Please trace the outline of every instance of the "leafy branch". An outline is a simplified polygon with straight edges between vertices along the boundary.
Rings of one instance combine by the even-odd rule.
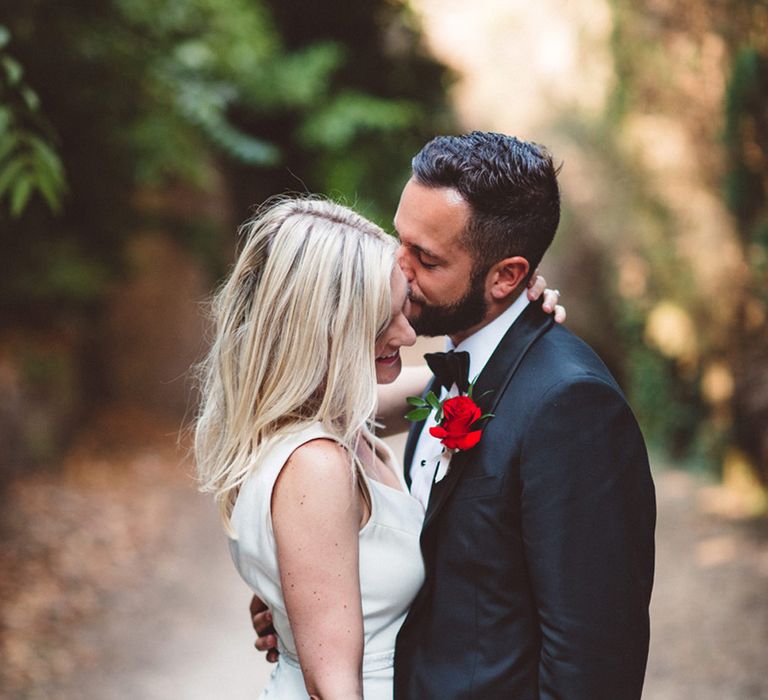
[[[60,158],[46,137],[49,130],[41,115],[38,95],[23,80],[23,67],[5,51],[10,41],[10,32],[0,24],[0,206],[7,209],[11,217],[17,218],[22,214],[35,191],[39,193],[52,211],[59,212],[66,187],[64,171]]]

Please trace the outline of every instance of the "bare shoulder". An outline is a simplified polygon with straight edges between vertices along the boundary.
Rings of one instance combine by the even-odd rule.
[[[284,466],[283,471],[286,475],[292,474],[296,477],[314,480],[320,480],[338,478],[349,478],[350,472],[350,459],[346,451],[340,444],[329,438],[318,438],[305,443],[300,446],[293,452]]]
[[[333,501],[343,507],[348,505],[355,498],[349,456],[343,447],[331,439],[319,438],[303,444],[293,452],[282,469],[277,481],[273,495],[273,501],[282,497],[290,498],[294,495],[300,496],[302,503],[322,502],[327,508]]]

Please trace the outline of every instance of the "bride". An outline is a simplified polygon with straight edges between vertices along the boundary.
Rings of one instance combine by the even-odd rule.
[[[232,273],[214,299],[215,338],[203,367],[202,402],[196,426],[195,447],[200,488],[215,495],[230,542],[232,557],[241,576],[268,607],[279,644],[279,662],[260,698],[275,697],[285,700],[345,698],[391,700],[395,636],[424,578],[419,539],[423,517],[422,505],[409,495],[396,458],[374,431],[378,384],[392,383],[401,371],[400,348],[414,344],[416,336],[407,319],[408,285],[396,262],[397,242],[374,224],[345,207],[315,198],[284,198],[272,202],[243,227],[244,244]],[[390,402],[399,407],[407,393],[419,392],[427,377],[421,373]]]

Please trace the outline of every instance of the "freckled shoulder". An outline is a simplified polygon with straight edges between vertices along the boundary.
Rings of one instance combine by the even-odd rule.
[[[327,505],[329,499],[348,503],[355,497],[350,476],[351,465],[349,456],[342,446],[330,439],[320,438],[303,444],[292,453],[279,475],[273,496],[280,497],[280,491],[294,493],[301,492],[302,500],[308,496],[310,500],[322,499]]]
[[[310,441],[300,446],[292,453],[282,471],[296,471],[309,478],[348,478],[350,471],[350,459],[347,453],[339,443],[327,438],[320,438]]]

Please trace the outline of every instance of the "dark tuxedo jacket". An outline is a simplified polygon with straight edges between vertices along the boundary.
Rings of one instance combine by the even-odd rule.
[[[427,576],[397,637],[394,700],[635,700],[640,699],[649,645],[649,606],[654,566],[655,495],[643,438],[623,393],[598,356],[586,344],[541,311],[540,304],[531,304],[510,328],[477,380],[474,396],[490,390],[480,407],[493,414],[477,447],[454,455],[447,475],[433,487],[420,540]],[[405,466],[407,479],[421,424],[414,425],[406,445]]]

